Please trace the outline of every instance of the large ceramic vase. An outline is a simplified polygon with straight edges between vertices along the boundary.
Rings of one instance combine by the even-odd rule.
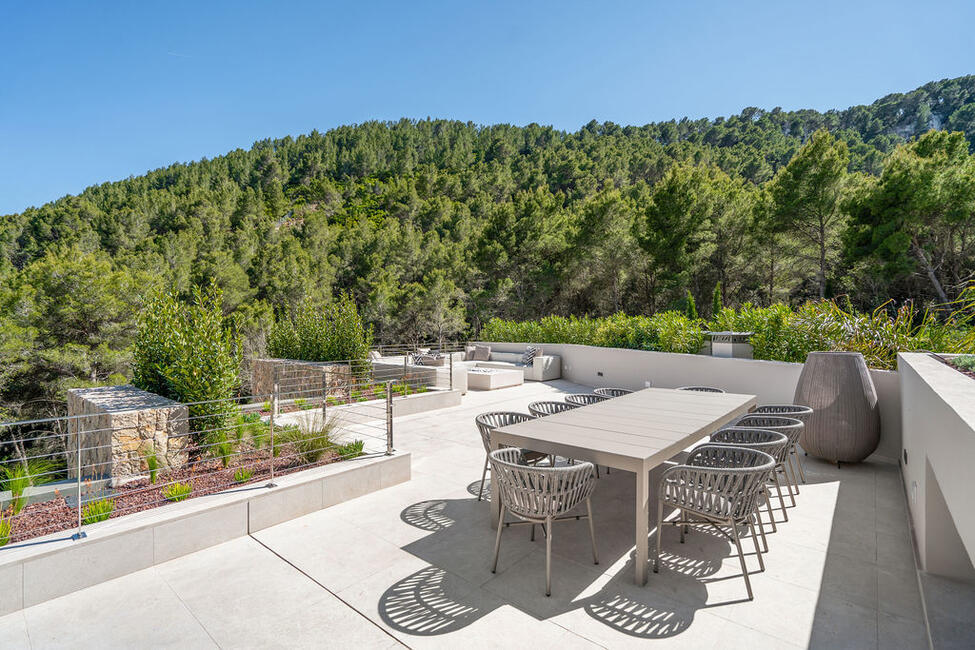
[[[877,393],[862,354],[849,352],[813,352],[808,354],[796,389],[794,403],[811,407],[814,411],[806,420],[800,443],[803,449],[811,455],[834,462],[860,462],[876,450],[880,440],[880,424]]]

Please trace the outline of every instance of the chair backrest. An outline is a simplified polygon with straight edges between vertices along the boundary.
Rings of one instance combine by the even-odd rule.
[[[719,393],[724,393],[725,391],[719,388],[706,386],[683,386],[677,388],[677,390],[690,391],[706,392]]]
[[[532,415],[516,412],[500,411],[483,413],[475,417],[475,421],[480,433],[484,447],[486,452],[490,453],[491,449],[491,432],[493,429],[534,419]]]
[[[543,520],[547,517],[557,517],[567,513],[580,503],[591,496],[595,485],[594,465],[588,462],[562,467],[540,467],[524,465],[521,449],[508,448],[491,452],[489,456],[493,481],[497,484],[501,504],[514,515],[528,520]]]
[[[778,432],[786,435],[793,444],[798,441],[804,427],[802,421],[794,418],[782,416],[752,413],[743,416],[736,421],[734,426],[739,427],[756,428],[769,430]]]
[[[598,395],[613,398],[622,396],[633,392],[632,390],[621,388],[595,388],[593,392]]]
[[[756,414],[779,415],[797,419],[801,421],[805,424],[814,411],[811,407],[800,405],[794,405],[777,404],[773,405],[759,405],[754,412]]]
[[[529,404],[528,409],[532,416],[537,417],[542,417],[578,408],[579,405],[566,402],[550,401],[538,401]]]
[[[722,444],[745,447],[765,452],[780,462],[784,460],[789,448],[789,440],[785,434],[769,430],[740,427],[727,427],[711,434],[710,441],[715,444]]]
[[[580,406],[588,405],[610,399],[609,397],[593,393],[587,394],[571,394],[564,397],[565,401]]]
[[[754,510],[759,493],[776,464],[776,460],[769,454],[750,448],[727,445],[706,444],[693,449],[679,471],[672,473],[669,469],[666,475],[679,476],[679,481],[665,481],[664,487],[669,493],[684,491],[676,496],[681,500],[689,502],[713,515],[738,519],[746,517]]]

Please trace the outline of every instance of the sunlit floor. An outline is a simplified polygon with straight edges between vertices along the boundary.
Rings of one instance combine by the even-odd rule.
[[[676,527],[665,528],[663,566],[642,588],[632,583],[633,476],[621,471],[601,475],[593,504],[600,564],[592,564],[586,521],[566,521],[554,527],[552,597],[544,596],[545,542],[540,533],[532,543],[527,527],[505,529],[497,575],[489,571],[495,535],[489,524],[490,505],[475,499],[485,456],[472,418],[487,410],[525,410],[529,401],[586,388],[564,382],[530,383],[520,387],[467,394],[462,406],[395,420],[396,447],[412,452],[413,480],[317,513],[0,618],[0,648],[97,647],[425,647],[620,647],[652,640],[661,646],[734,647],[925,648],[927,642],[901,483],[897,466],[868,463],[840,468],[803,457],[807,478],[786,523],[777,509],[778,531],[769,535],[765,572],[760,572],[750,539],[745,545],[755,599],[747,602],[738,560],[729,541],[712,530],[696,527],[680,545]]]

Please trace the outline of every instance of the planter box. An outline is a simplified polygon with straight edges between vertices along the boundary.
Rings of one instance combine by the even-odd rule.
[[[411,476],[410,453],[400,453],[349,460],[276,478],[277,487],[269,489],[259,484],[181,502],[86,526],[87,537],[73,542],[68,531],[0,548],[0,615],[15,611],[215,545],[408,480]]]

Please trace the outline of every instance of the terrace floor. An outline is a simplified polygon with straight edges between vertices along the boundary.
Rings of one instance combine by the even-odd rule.
[[[545,543],[541,534],[531,543],[527,528],[505,529],[498,574],[489,572],[495,534],[489,524],[490,504],[475,497],[485,456],[472,418],[487,410],[525,410],[530,401],[588,389],[565,382],[531,383],[515,388],[467,394],[461,406],[395,420],[396,448],[412,451],[413,478],[409,482],[0,618],[0,648],[101,647],[435,647],[623,647],[651,640],[661,647],[735,647],[928,648],[902,485],[897,466],[868,463],[840,468],[804,457],[807,480],[789,517],[770,538],[765,572],[759,573],[754,553],[748,554],[755,600],[747,602],[737,559],[728,540],[700,527],[681,545],[675,527],[665,527],[663,567],[641,588],[632,583],[633,476],[624,472],[605,473],[597,484],[593,507],[601,564],[591,564],[587,523],[566,521],[554,529],[552,597],[544,597]]]

